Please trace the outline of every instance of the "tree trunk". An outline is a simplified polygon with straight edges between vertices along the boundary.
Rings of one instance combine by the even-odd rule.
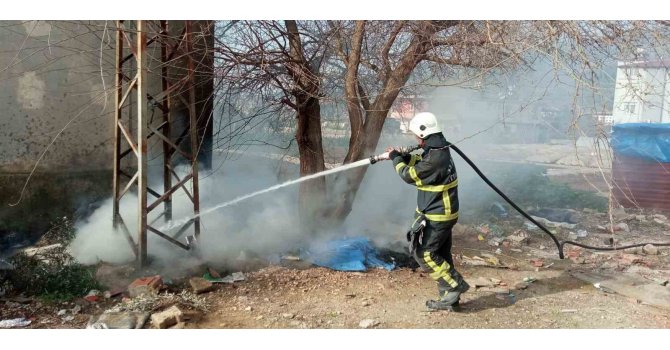
[[[296,22],[287,20],[285,23],[288,33],[291,57],[295,62],[287,64],[286,67],[291,74],[294,86],[292,93],[295,99],[294,107],[296,111],[298,123],[296,138],[299,150],[300,166],[300,177],[310,175],[325,170],[325,165],[322,141],[320,106],[319,98],[320,92],[320,83],[318,76],[304,56],[302,44]],[[326,201],[326,179],[322,177],[301,183],[299,191],[299,205],[300,229],[306,233],[312,230],[322,215],[322,209]]]
[[[319,99],[302,94],[297,99],[299,107],[297,113],[298,125],[296,136],[299,151],[300,163],[300,177],[316,173],[325,170],[324,156],[322,145],[322,137]],[[324,177],[320,177],[300,184],[299,195],[299,212],[302,230],[311,230],[322,215],[321,210],[325,203],[326,195],[326,181]]]

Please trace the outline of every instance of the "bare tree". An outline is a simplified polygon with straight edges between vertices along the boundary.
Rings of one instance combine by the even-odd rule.
[[[455,74],[465,74],[467,79],[483,79],[486,75],[523,66],[531,67],[536,59],[550,60],[556,68],[567,71],[580,89],[597,89],[596,82],[604,61],[635,56],[635,47],[643,44],[667,24],[650,22],[582,21],[295,21],[275,22],[234,22],[221,38],[222,77],[238,92],[256,91],[267,105],[277,106],[276,115],[288,122],[291,115],[297,119],[296,138],[300,154],[301,176],[324,170],[324,154],[321,129],[321,103],[325,101],[343,105],[347,112],[350,131],[348,149],[342,163],[351,163],[375,153],[389,111],[400,94],[439,84]],[[301,188],[301,201],[305,216],[316,214],[334,224],[341,223],[350,212],[358,189],[366,172],[366,167],[340,174],[326,187],[323,178]]]

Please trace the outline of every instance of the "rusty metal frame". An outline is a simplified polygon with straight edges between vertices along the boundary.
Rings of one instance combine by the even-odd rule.
[[[169,36],[169,21],[150,21],[136,20],[134,30],[126,28],[126,22],[119,19],[116,23],[116,69],[115,80],[116,86],[114,124],[113,209],[113,226],[124,234],[134,253],[139,268],[147,265],[147,232],[152,232],[183,249],[190,250],[190,246],[176,240],[192,226],[195,237],[200,235],[200,221],[197,216],[183,225],[172,237],[152,226],[161,217],[166,221],[172,220],[172,197],[178,190],[183,190],[193,205],[194,216],[199,213],[198,151],[200,142],[196,114],[195,76],[191,21],[185,21],[185,27],[175,39]],[[163,167],[162,171],[163,187],[162,193],[148,187],[148,140],[156,135],[162,142]],[[136,191],[138,199],[138,225],[135,240],[121,216],[120,203],[125,194],[132,190]],[[149,94],[148,45],[160,45],[160,93],[153,95]],[[170,134],[175,116],[171,111],[175,96],[182,100],[188,111],[187,127],[176,139]],[[186,57],[187,76],[171,82],[168,72],[168,64],[178,59],[174,57]],[[174,170],[172,157],[178,153],[190,163],[190,173],[181,179]],[[161,112],[160,124],[154,126],[149,114],[149,102]],[[157,208],[163,203],[163,212],[151,223],[147,222],[149,213]],[[179,147],[188,133],[191,143],[189,153]],[[148,193],[157,199],[149,204]],[[179,93],[183,89],[186,93],[186,98]],[[136,101],[133,107],[132,99],[133,95]],[[122,178],[129,179],[124,185]],[[128,76],[127,71],[135,72]],[[190,181],[191,192],[187,186]]]

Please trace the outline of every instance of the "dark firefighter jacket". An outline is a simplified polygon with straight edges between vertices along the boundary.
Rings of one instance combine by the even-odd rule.
[[[397,172],[404,181],[417,187],[418,192],[416,213],[424,213],[427,219],[433,221],[448,221],[457,219],[459,206],[457,191],[458,180],[455,166],[450,154],[449,144],[441,133],[429,135],[425,142],[422,155],[402,154],[393,151],[393,163]]]

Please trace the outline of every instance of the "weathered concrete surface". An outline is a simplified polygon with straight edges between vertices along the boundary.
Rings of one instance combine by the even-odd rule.
[[[23,173],[30,172],[44,150],[58,136],[38,165],[40,171],[74,171],[112,169],[115,53],[114,21],[3,21],[0,31],[0,67],[5,67],[0,85],[0,104],[3,108],[0,119],[0,173]],[[211,149],[212,122],[206,123],[212,109],[213,80],[208,75],[213,63],[213,53],[209,49],[204,58],[197,56],[196,113],[207,138],[203,144],[204,149]],[[154,68],[160,63],[150,54],[149,94],[156,95],[161,91],[160,70]],[[179,119],[188,120],[185,107],[179,105],[179,99],[173,98],[177,102],[172,111],[172,120],[177,121],[175,135],[180,130]],[[194,48],[213,47],[213,35],[194,35]],[[194,32],[203,32],[211,22],[197,20],[193,26]],[[181,31],[184,21],[171,21],[171,32]],[[169,74],[177,79],[185,74],[185,69],[176,68]],[[156,111],[155,125],[160,123],[160,112]],[[132,107],[135,99],[132,95],[129,100]],[[185,65],[185,60],[181,60],[175,65]],[[161,151],[161,146],[148,151]]]
[[[114,21],[3,21],[0,27],[0,67],[6,68],[0,71],[0,209],[0,235],[15,229],[39,236],[56,216],[72,216],[76,210],[111,195],[111,170],[112,166],[115,52]],[[206,123],[211,112],[213,82],[206,72],[212,67],[213,53],[209,50],[206,58],[196,58],[199,79],[196,83],[197,114],[202,125],[208,124],[204,135],[211,137],[212,122]],[[149,93],[156,96],[161,88],[157,56],[150,58]],[[172,133],[177,136],[181,131],[187,114],[183,105],[174,104],[171,118],[176,121]],[[7,206],[18,200],[27,175],[31,171],[47,148],[18,206]],[[194,35],[194,48],[213,47],[213,37],[209,35]],[[195,21],[193,32],[201,32],[212,22]],[[181,31],[184,21],[171,21],[171,31]],[[163,149],[157,141],[149,150],[150,157]],[[175,68],[171,76],[186,75],[184,68]],[[161,113],[156,110],[153,121],[155,126],[161,122]],[[203,141],[202,150],[210,149],[211,139]],[[130,108],[134,109],[136,98],[130,94]],[[163,175],[150,171],[149,177]],[[182,144],[187,148],[190,144],[187,138]],[[183,60],[175,65],[185,64]]]
[[[611,290],[619,294],[634,298],[648,304],[668,309],[670,309],[670,288],[665,287],[649,281],[637,276],[629,274],[620,274],[616,275],[604,274],[600,274],[593,272],[580,271],[570,273],[575,277],[579,279],[593,284],[598,283],[603,287]]]
[[[3,107],[0,124],[0,173],[20,173],[30,171],[42,152],[62,128],[72,121],[51,147],[40,163],[40,170],[72,171],[110,168],[111,148],[109,144],[112,131],[114,50],[108,47],[100,51],[101,43],[99,37],[103,30],[105,22],[89,22],[85,25],[70,22],[16,21],[5,21],[0,31],[0,66],[5,67],[0,85],[0,103]]]

